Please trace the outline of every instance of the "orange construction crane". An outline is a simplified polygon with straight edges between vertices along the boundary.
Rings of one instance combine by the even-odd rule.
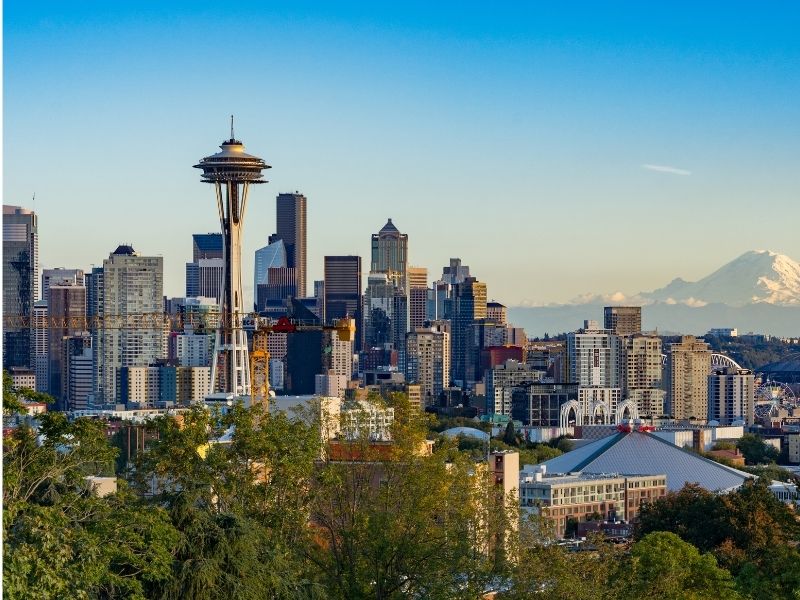
[[[6,330],[27,328],[44,329],[56,328],[73,330],[116,329],[155,329],[162,328],[174,331],[182,330],[187,324],[195,328],[206,327],[210,332],[225,326],[218,315],[207,315],[192,313],[180,315],[169,315],[158,311],[158,313],[134,313],[121,315],[75,316],[58,317],[54,316],[4,315],[3,326]],[[355,322],[352,318],[339,319],[334,325],[309,324],[283,317],[273,323],[255,313],[251,313],[243,317],[256,321],[256,327],[254,331],[250,356],[252,403],[259,403],[267,407],[269,390],[269,353],[267,349],[267,336],[271,333],[292,333],[308,331],[336,331],[340,340],[347,341],[354,340]]]
[[[334,325],[305,324],[293,321],[286,317],[281,317],[274,323],[270,323],[260,317],[253,335],[252,350],[250,357],[251,379],[251,404],[261,404],[266,410],[269,400],[269,353],[267,349],[267,338],[270,333],[293,333],[307,331],[336,331],[339,339],[343,341],[353,341],[355,330],[355,321],[351,318],[338,319]]]

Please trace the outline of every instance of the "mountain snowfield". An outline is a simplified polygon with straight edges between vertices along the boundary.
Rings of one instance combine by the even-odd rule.
[[[630,296],[619,292],[607,295],[585,294],[565,304],[509,307],[509,319],[517,325],[525,328],[530,336],[576,330],[585,318],[602,321],[602,306],[607,305],[643,305],[643,327],[647,330],[657,329],[664,332],[703,334],[713,327],[736,327],[745,332],[752,331],[781,336],[800,336],[800,264],[787,256],[769,251],[748,251],[697,282],[690,282],[677,278],[663,288]]]
[[[769,251],[763,250],[747,252],[697,282],[688,282],[678,277],[666,286],[648,293],[641,293],[642,298],[668,303],[679,303],[697,306],[714,303],[719,303],[738,307],[756,303],[766,303],[781,306],[800,306],[800,264],[787,256]]]

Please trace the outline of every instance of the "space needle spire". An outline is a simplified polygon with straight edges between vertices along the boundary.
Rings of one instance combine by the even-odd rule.
[[[242,290],[241,255],[241,243],[244,219],[250,184],[266,183],[261,172],[271,167],[262,159],[244,152],[244,145],[234,137],[233,120],[231,115],[231,138],[222,143],[220,152],[204,158],[193,167],[203,170],[201,180],[214,186],[223,238],[223,249],[224,265],[220,306],[220,322],[216,334],[210,385],[210,397],[223,398],[250,396],[251,388],[249,362],[246,333],[243,329],[244,305]]]

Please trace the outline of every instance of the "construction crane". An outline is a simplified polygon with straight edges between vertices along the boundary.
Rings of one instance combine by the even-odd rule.
[[[131,313],[122,315],[62,316],[3,315],[3,329],[58,329],[73,331],[85,331],[111,329],[161,329],[172,331],[181,331],[188,325],[195,329],[204,327],[211,331],[226,327],[219,315],[207,315],[192,313],[173,315],[159,313]],[[272,333],[283,333],[290,334],[309,331],[335,331],[342,342],[354,340],[355,320],[347,317],[338,320],[332,325],[324,325],[313,323],[306,323],[285,317],[281,317],[274,322],[251,312],[245,318],[255,322],[250,357],[252,404],[258,403],[267,408],[269,399],[269,355],[267,343],[268,336]]]
[[[289,334],[308,331],[335,331],[341,341],[350,341],[354,339],[355,321],[351,318],[338,319],[333,325],[306,324],[292,320],[287,317],[281,317],[274,323],[270,323],[266,319],[258,318],[253,336],[252,349],[250,356],[251,382],[251,401],[252,405],[259,404],[268,409],[269,395],[269,353],[267,349],[267,338],[272,333],[284,333]]]

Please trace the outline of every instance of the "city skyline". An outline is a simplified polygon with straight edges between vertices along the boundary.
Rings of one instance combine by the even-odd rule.
[[[308,197],[308,282],[322,279],[324,255],[367,255],[369,238],[390,217],[409,238],[409,265],[427,267],[434,281],[451,257],[460,257],[487,286],[489,297],[507,304],[565,302],[583,293],[652,290],[678,277],[695,280],[748,250],[764,248],[800,258],[800,240],[792,235],[800,186],[796,161],[800,148],[800,78],[796,70],[800,46],[794,35],[800,12],[788,4],[755,14],[734,5],[722,14],[705,8],[684,16],[681,6],[628,8],[614,15],[588,5],[577,11],[537,8],[484,12],[408,5],[403,12],[351,6],[225,7],[201,3],[192,11],[166,7],[92,7],[10,2],[5,5],[6,93],[4,203],[34,209],[39,217],[40,267],[90,268],[127,241],[146,255],[164,255],[165,294],[181,296],[191,234],[218,231],[213,203],[201,187],[191,162],[225,135],[230,112],[249,148],[273,165],[268,188],[253,194],[243,246],[244,273],[253,273],[253,254],[273,232],[275,195],[296,190]],[[230,54],[215,25],[235,24],[241,52],[261,60],[263,77],[252,78],[246,99],[207,80],[201,72],[221,65]],[[91,184],[83,172],[87,153],[94,163]],[[74,235],[90,225],[92,236]]]

